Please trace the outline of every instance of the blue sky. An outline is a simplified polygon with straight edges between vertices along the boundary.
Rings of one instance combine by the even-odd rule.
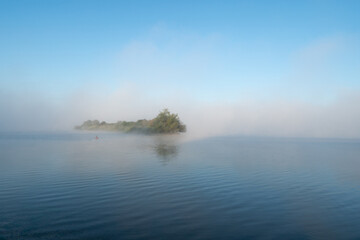
[[[135,91],[137,95],[146,95],[147,101],[170,102],[176,96],[210,104],[255,101],[295,101],[310,104],[327,104],[336,101],[346,93],[360,91],[360,2],[323,0],[303,1],[76,1],[42,1],[38,0],[16,1],[4,1],[0,1],[0,93],[7,99],[18,99],[18,95],[39,98],[38,102],[47,101],[61,106],[83,92],[101,99],[112,94]],[[9,104],[19,105],[19,100],[7,100]]]

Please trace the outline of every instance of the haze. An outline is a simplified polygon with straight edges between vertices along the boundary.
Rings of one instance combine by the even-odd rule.
[[[360,35],[359,18],[360,2],[353,1],[177,1],[0,1],[0,131],[41,131],[68,130],[88,119],[95,119],[109,121],[147,119],[154,118],[161,109],[166,108],[177,113],[186,125],[190,136],[199,137],[234,134],[266,136],[360,138]]]

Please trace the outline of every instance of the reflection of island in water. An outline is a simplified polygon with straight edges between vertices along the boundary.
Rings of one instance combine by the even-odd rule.
[[[162,163],[165,164],[166,164],[173,159],[178,155],[178,148],[176,145],[172,145],[161,143],[156,145],[155,145],[154,149],[156,153],[159,157],[160,158]]]

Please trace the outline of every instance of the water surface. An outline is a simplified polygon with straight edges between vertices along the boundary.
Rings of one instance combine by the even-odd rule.
[[[0,138],[0,239],[360,239],[360,142],[356,140],[256,138],[234,137],[220,137],[190,141],[181,136],[144,136],[107,133],[96,133],[101,138],[95,141],[95,133],[1,133]]]

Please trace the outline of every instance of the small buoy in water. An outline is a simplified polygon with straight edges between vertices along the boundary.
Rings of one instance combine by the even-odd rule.
[[[94,138],[97,140],[100,138],[97,136]]]

